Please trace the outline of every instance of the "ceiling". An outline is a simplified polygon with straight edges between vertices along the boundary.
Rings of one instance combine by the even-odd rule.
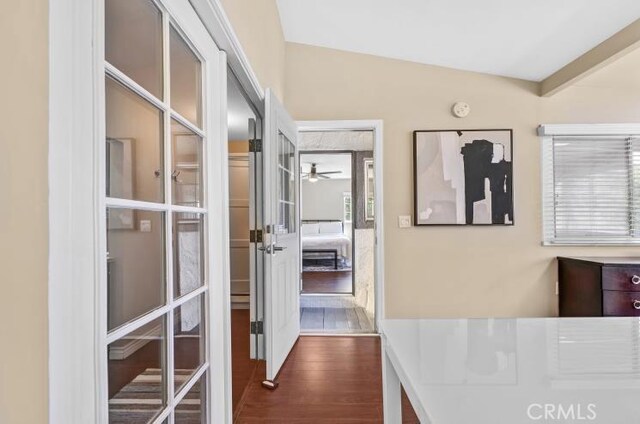
[[[310,172],[311,164],[316,163],[316,169],[318,173],[332,171],[341,171],[341,174],[336,174],[326,175],[331,179],[351,179],[351,154],[335,154],[313,153],[314,154],[300,153],[300,161],[301,171],[305,173]]]
[[[640,1],[636,0],[357,0],[277,0],[282,25],[286,41],[325,47],[465,70],[538,81],[542,80],[608,38],[640,17]]]

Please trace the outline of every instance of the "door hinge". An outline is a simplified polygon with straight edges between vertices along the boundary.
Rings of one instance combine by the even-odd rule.
[[[249,152],[262,152],[262,140],[260,139],[252,139],[254,140],[249,140]]]
[[[263,321],[252,321],[250,324],[250,334],[259,334],[257,335],[263,334]]]
[[[263,241],[263,230],[250,230],[250,242],[253,243],[262,243]]]

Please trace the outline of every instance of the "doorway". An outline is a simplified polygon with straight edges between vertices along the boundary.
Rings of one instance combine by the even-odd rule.
[[[301,299],[301,332],[309,334],[374,334],[376,330],[375,241],[375,201],[374,144],[375,134],[373,130],[359,130],[345,131],[331,130],[301,131],[299,136],[302,179],[301,198],[301,252],[302,268]]]
[[[353,242],[352,205],[352,186],[354,181],[352,168],[353,152],[311,151],[313,152],[300,152],[301,174],[301,242],[302,274],[302,294],[321,294],[352,295],[354,291],[354,278],[352,264],[354,246]]]
[[[255,283],[255,275],[252,275],[252,262],[256,257],[255,246],[251,244],[250,231],[253,213],[255,221],[255,205],[252,205],[252,164],[250,149],[250,141],[256,138],[255,130],[261,126],[261,116],[246,94],[235,75],[229,70],[227,75],[228,123],[228,138],[229,222],[230,297],[231,323],[232,407],[235,414],[245,391],[258,372],[260,364],[252,350],[255,346],[251,339],[251,323],[254,319],[250,305],[251,285]]]

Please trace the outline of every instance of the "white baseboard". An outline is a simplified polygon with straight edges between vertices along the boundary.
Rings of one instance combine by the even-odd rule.
[[[140,335],[130,341],[123,346],[110,346],[108,352],[109,360],[123,360],[130,356],[153,340],[158,340],[158,337],[161,333],[161,326],[157,325]]]

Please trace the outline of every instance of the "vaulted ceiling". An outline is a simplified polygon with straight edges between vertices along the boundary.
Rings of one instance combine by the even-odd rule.
[[[633,22],[640,17],[640,0],[339,0],[277,0],[282,25],[286,41],[325,47],[465,70],[538,81],[542,80]]]

